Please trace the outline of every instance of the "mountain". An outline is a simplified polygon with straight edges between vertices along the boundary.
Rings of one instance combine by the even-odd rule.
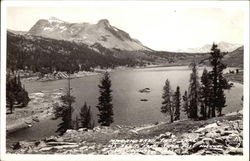
[[[211,51],[212,44],[207,44],[201,47],[197,48],[195,48],[181,49],[177,50],[177,52],[181,52],[196,53],[207,53]],[[237,44],[229,43],[223,41],[221,42],[220,42],[217,44],[219,49],[223,52],[231,52],[235,50],[241,46],[242,46],[241,44]]]
[[[109,21],[105,19],[100,20],[97,24],[81,23],[71,23],[64,21],[58,19],[54,17],[52,17],[47,20],[43,19],[38,20],[34,26],[27,32],[33,35],[56,39],[61,40],[67,40],[76,42],[80,42],[84,43],[88,45],[93,45],[96,43],[101,44],[104,48],[126,50],[130,51],[145,50],[149,51],[150,49],[144,46],[142,43],[135,39],[131,38],[129,34],[115,27],[110,25]]]
[[[244,55],[244,47],[242,46],[240,47],[235,50],[231,52],[230,52],[224,56],[223,60],[228,66],[232,66],[243,67]]]
[[[15,34],[22,35],[27,34],[27,32],[25,31],[19,31],[8,29],[7,31]]]
[[[84,70],[88,71],[94,68],[112,68],[120,66],[139,66],[154,62],[158,57],[144,52],[145,51],[132,51],[113,49],[109,49],[104,47],[98,43],[90,46],[86,44],[82,43],[77,43],[73,41],[68,41],[48,38],[40,36],[36,36],[29,34],[17,34],[7,31],[7,68],[12,70],[25,69],[30,70],[34,72],[47,73],[51,73],[56,70],[56,71],[60,71],[75,72],[80,70]]]
[[[188,65],[193,59],[202,60],[207,57],[205,53],[179,53],[159,51],[132,51],[116,49],[111,49],[103,47],[101,44],[97,43],[90,45],[82,43],[77,43],[73,41],[60,40],[27,34],[16,34],[9,31],[7,33],[7,68],[12,70],[27,69],[34,72],[47,73],[52,73],[54,70],[59,71],[69,71],[74,72],[80,70],[91,70],[98,67],[105,68],[112,68],[120,66],[131,66],[129,67],[148,65],[162,65],[166,66],[181,65]]]
[[[233,51],[229,52],[226,52],[224,55],[223,60],[222,58],[223,63],[224,63],[229,67],[243,67],[244,57],[244,46],[241,46],[239,47]],[[210,65],[209,60],[209,53],[206,57],[202,57],[205,59],[203,59],[198,63],[205,65]]]

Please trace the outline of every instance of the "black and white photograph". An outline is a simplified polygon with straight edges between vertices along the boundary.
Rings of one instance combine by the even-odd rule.
[[[1,160],[80,160],[123,160],[127,159],[140,160],[191,160],[212,160],[249,160],[249,1],[128,1],[44,1],[1,1]]]

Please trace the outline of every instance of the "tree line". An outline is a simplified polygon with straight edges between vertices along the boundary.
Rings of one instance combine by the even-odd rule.
[[[213,44],[211,50],[209,59],[212,70],[208,72],[206,68],[204,68],[200,81],[199,80],[197,65],[194,60],[190,65],[192,71],[190,75],[189,86],[188,91],[186,90],[182,98],[183,105],[182,106],[182,110],[186,113],[187,117],[195,120],[200,119],[206,119],[218,116],[222,116],[222,110],[226,105],[226,98],[224,92],[224,90],[230,89],[232,86],[226,79],[223,75],[223,70],[226,69],[226,64],[222,63],[223,53],[221,53],[216,44]],[[179,85],[174,93],[173,90],[172,92],[169,80],[166,80],[165,84],[163,88],[163,94],[162,96],[163,100],[161,110],[161,112],[170,115],[170,122],[172,122],[180,119],[181,101],[180,90]]]

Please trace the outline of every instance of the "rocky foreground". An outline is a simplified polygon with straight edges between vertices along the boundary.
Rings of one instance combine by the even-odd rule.
[[[7,153],[30,154],[102,154],[107,155],[118,154],[122,155],[126,154],[139,155],[214,155],[243,155],[243,130],[242,113],[240,112],[217,118],[201,121],[186,120],[177,122],[171,124],[167,123],[161,123],[157,125],[144,126],[144,127],[115,126],[109,127],[96,127],[92,130],[84,129],[84,128],[77,130],[69,130],[62,136],[54,136],[37,141],[30,142],[22,141],[18,142],[7,148]]]

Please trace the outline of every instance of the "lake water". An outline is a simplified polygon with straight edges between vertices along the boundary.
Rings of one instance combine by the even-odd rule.
[[[164,121],[169,121],[169,118],[163,115],[160,110],[162,99],[162,90],[166,80],[169,79],[172,90],[176,90],[176,86],[180,86],[181,94],[183,96],[184,91],[188,89],[189,79],[191,71],[187,66],[180,66],[178,67],[159,67],[155,68],[133,69],[122,70],[111,72],[112,89],[114,112],[114,124],[138,125],[147,124]],[[76,103],[74,103],[74,115],[78,113],[80,108],[84,103],[85,100],[91,107],[94,119],[97,120],[98,111],[96,107],[98,102],[99,92],[98,85],[102,75],[96,75],[79,78],[71,80],[72,93],[76,98]],[[12,134],[7,137],[11,140],[17,140],[38,139],[47,136],[54,135],[58,121],[46,120],[38,123],[32,127]],[[234,82],[234,87],[230,90],[225,92],[227,99],[227,107],[223,109],[223,113],[233,112],[241,109],[241,98],[243,94],[243,85]],[[57,80],[59,81],[39,82],[29,82],[25,84],[25,88],[29,93],[55,89],[64,88],[67,86],[67,80]],[[144,88],[150,88],[151,92],[147,93],[140,93],[139,90]],[[199,71],[199,75],[202,75],[202,67]],[[141,99],[148,99],[144,103]]]

